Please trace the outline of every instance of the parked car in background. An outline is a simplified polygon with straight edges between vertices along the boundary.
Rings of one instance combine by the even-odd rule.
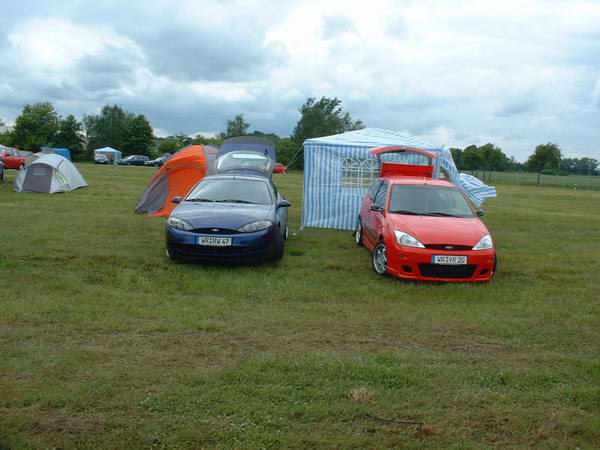
[[[94,159],[94,164],[102,164],[107,165],[111,164],[111,162],[107,155],[103,153],[96,153]]]
[[[375,272],[382,275],[389,274],[405,279],[426,281],[463,282],[476,282],[489,281],[496,271],[497,263],[495,248],[489,231],[479,218],[482,212],[476,211],[457,188],[446,180],[432,179],[434,154],[423,150],[412,150],[411,153],[418,153],[429,158],[430,165],[413,165],[392,163],[380,165],[381,178],[374,183],[363,199],[355,231],[355,240],[358,245],[363,245],[372,252],[372,264]],[[384,149],[373,149],[371,153],[382,154]]]
[[[33,154],[33,152],[29,151],[23,151],[19,150],[20,157],[21,156],[22,156],[26,158],[32,156]]]
[[[275,163],[273,170],[273,173],[287,173],[288,171],[288,170],[287,166],[286,166],[281,163]]]
[[[5,169],[13,169],[20,170],[25,164],[25,157],[20,154],[19,150],[12,148],[8,147],[0,146],[0,158],[3,161]]]
[[[131,155],[117,161],[117,164],[121,165],[125,165],[144,166],[145,162],[149,160],[149,157],[144,155]]]
[[[152,160],[147,161],[144,163],[146,166],[150,166],[161,167],[172,155],[169,153],[163,153],[163,154],[156,158]]]

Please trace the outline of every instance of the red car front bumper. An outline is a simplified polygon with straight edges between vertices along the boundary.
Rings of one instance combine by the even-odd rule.
[[[451,251],[425,248],[425,249],[400,246],[394,242],[386,246],[388,272],[392,275],[405,279],[440,282],[485,282],[490,280],[494,273],[496,255],[494,249],[473,251],[474,250],[461,250]],[[432,264],[433,257],[438,255],[457,256],[467,256],[467,264],[457,265]]]

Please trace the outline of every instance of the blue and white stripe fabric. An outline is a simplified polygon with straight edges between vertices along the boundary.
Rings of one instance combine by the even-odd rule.
[[[404,146],[425,149],[439,154],[434,170],[434,178],[439,177],[442,168],[452,182],[463,191],[475,205],[480,206],[486,198],[496,196],[495,189],[486,185],[474,177],[464,175],[458,172],[449,150],[444,147],[437,147],[407,133],[373,128],[367,128],[337,135],[305,140],[304,145],[304,181],[302,223],[302,227],[314,227],[344,229],[354,229],[362,200],[370,184],[378,177],[377,173],[364,172],[359,173],[360,187],[343,180],[345,161],[362,161],[375,160],[374,156],[369,152],[372,148],[384,146]],[[422,155],[403,155],[399,154],[390,157],[404,163],[422,164]]]
[[[471,175],[460,173],[456,167],[450,151],[445,146],[438,153],[438,160],[434,170],[434,178],[438,178],[442,169],[444,170],[449,180],[459,188],[470,200],[475,206],[480,207],[487,198],[496,197],[496,188],[487,185],[477,178]]]
[[[487,198],[492,198],[497,196],[495,187],[489,186],[478,178],[468,174],[460,173],[459,176],[459,182],[458,186],[478,208]]]

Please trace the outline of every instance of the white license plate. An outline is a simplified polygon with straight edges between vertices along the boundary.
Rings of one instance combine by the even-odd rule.
[[[228,237],[198,237],[198,244],[205,246],[217,246],[215,247],[232,246],[232,239]]]
[[[456,265],[467,265],[467,256],[458,256],[440,255],[432,256],[432,264]]]

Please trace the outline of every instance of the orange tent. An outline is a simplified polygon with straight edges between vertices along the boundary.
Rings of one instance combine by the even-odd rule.
[[[171,202],[172,198],[176,196],[184,196],[208,173],[207,161],[203,145],[189,145],[176,153],[157,171],[144,191],[135,209],[136,213],[143,213],[155,216],[168,216],[176,205]]]

